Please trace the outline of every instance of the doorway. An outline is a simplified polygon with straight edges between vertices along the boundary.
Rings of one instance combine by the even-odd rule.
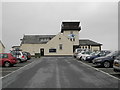
[[[41,48],[40,51],[41,56],[44,56],[44,48]]]

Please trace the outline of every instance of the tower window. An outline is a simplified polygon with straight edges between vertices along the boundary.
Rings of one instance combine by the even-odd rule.
[[[71,31],[70,34],[73,34],[73,31]]]

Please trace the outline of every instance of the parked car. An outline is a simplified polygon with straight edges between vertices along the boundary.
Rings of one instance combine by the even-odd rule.
[[[104,50],[96,52],[95,52],[86,57],[86,61],[91,62],[92,62],[92,60],[96,58],[105,56],[109,54],[111,52],[108,50]]]
[[[23,55],[26,55],[27,59],[27,60],[31,59],[31,54],[28,52],[23,52]]]
[[[113,70],[117,72],[119,71],[120,73],[120,55],[117,57],[116,58],[113,63]]]
[[[77,48],[76,50],[75,48],[74,55],[73,54],[74,58],[76,58],[78,53],[79,53],[83,50],[81,48]]]
[[[86,57],[90,56],[96,52],[89,51],[84,52],[81,56],[81,60],[86,60]]]
[[[83,55],[85,51],[81,51],[81,52],[77,54],[76,58],[79,60],[81,60],[82,56]]]
[[[11,50],[11,54],[15,57],[17,58],[18,62],[22,63],[21,62],[27,61],[27,56],[22,53],[24,52],[20,51],[13,50],[12,52]]]
[[[9,67],[15,65],[13,64],[17,64],[17,59],[14,57],[13,56],[11,53],[0,53],[0,66],[2,66]]]
[[[120,51],[114,51],[109,54],[103,57],[99,57],[94,59],[93,61],[93,65],[94,64],[98,66],[102,66],[106,68],[112,67],[113,66],[113,62],[115,58],[116,57],[120,55]]]

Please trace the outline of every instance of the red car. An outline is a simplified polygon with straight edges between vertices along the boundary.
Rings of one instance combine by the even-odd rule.
[[[0,66],[3,66],[8,67],[12,66],[17,63],[17,59],[14,57],[13,56],[11,53],[0,53]]]

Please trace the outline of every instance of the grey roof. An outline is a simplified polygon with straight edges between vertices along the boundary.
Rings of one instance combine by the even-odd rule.
[[[12,48],[20,48],[20,46],[12,46]]]
[[[80,40],[79,41],[79,45],[103,45],[101,44],[88,39],[82,39]]]
[[[24,35],[23,39],[22,40],[21,44],[45,44],[46,43],[51,39],[57,35]],[[44,41],[40,39],[44,39],[47,38],[49,40],[44,40]]]
[[[61,32],[69,30],[73,30],[71,31],[75,30],[80,31],[81,29],[80,25],[79,27],[80,23],[81,22],[62,22],[61,28]]]

